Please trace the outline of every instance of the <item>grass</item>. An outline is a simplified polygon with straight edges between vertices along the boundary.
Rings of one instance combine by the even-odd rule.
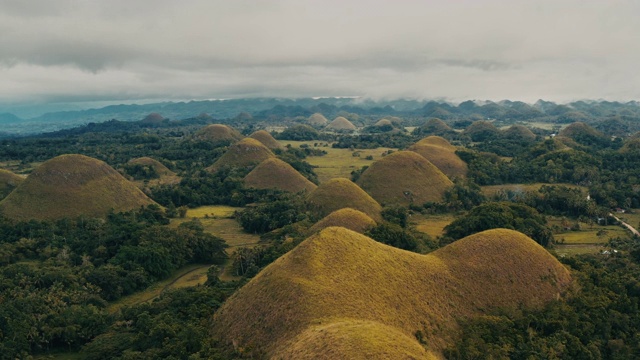
[[[102,161],[81,155],[62,155],[47,161],[40,166],[0,203],[0,209],[7,217],[19,220],[52,220],[66,217],[73,218],[83,215],[89,217],[103,217],[112,209],[117,212],[136,209],[143,205],[156,204],[132,183],[128,181],[118,172]]]
[[[445,191],[454,185],[437,167],[423,157],[412,151],[398,151],[386,156],[373,164],[363,172],[357,181],[358,185],[382,205],[400,205],[407,206],[411,204],[422,204],[426,202],[436,202],[442,200]]]
[[[394,151],[397,149],[388,148],[366,149],[352,151],[348,149],[340,149],[332,148],[329,143],[328,146],[316,147],[327,152],[325,156],[310,156],[305,159],[307,162],[316,167],[314,170],[321,184],[335,178],[350,178],[352,171],[359,170],[364,166],[370,166],[373,162],[382,158],[382,154],[390,150]],[[302,145],[308,146],[314,149],[314,144],[325,144],[321,141],[297,141],[281,140],[280,143],[284,145],[290,144],[293,147],[298,148]],[[355,151],[358,156],[354,156]],[[369,161],[366,157],[370,157]]]
[[[283,147],[270,133],[264,130],[258,130],[250,135],[250,137],[259,141],[263,144],[269,148],[273,150],[276,149],[282,149]]]
[[[110,304],[107,309],[110,313],[114,313],[126,306],[132,306],[150,301],[160,296],[165,291],[175,287],[177,283],[183,284],[188,283],[195,283],[192,277],[196,274],[201,274],[204,270],[205,277],[203,282],[206,281],[206,271],[210,265],[196,264],[190,264],[174,272],[168,279],[155,283],[143,291],[138,292],[124,297]],[[180,280],[184,277],[188,278],[182,280]],[[202,280],[201,276],[198,280]]]
[[[603,249],[603,247],[596,245],[554,245],[554,251],[558,256],[563,257],[568,257],[578,255],[589,254],[593,254],[600,253]]]
[[[195,135],[198,139],[205,140],[215,142],[234,142],[239,140],[243,138],[242,134],[241,134],[236,130],[228,126],[220,124],[212,124],[206,126],[198,131]]]
[[[204,206],[192,209],[188,209],[186,215],[187,218],[205,218],[206,216],[216,218],[229,218],[233,216],[236,211],[240,211],[245,208],[239,207],[234,207],[223,205],[215,205],[213,206]]]
[[[224,166],[237,167],[249,167],[254,166],[269,158],[276,157],[266,146],[256,139],[250,138],[245,138],[233,145],[229,146],[228,150],[212,165],[206,169],[207,171],[214,172]]]
[[[249,346],[266,357],[303,351],[307,358],[332,358],[360,358],[372,343],[380,343],[375,353],[404,353],[420,347],[414,335],[419,329],[434,355],[457,339],[458,320],[485,314],[494,309],[537,308],[558,297],[571,283],[570,273],[552,255],[525,235],[511,230],[494,229],[467,237],[426,255],[417,254],[390,247],[344,228],[330,227],[309,238],[267,267],[225,302],[214,318],[213,335],[241,347]],[[328,338],[318,333],[318,329],[336,329],[332,326],[354,330],[337,332]],[[401,335],[393,341],[388,341],[391,332]]]
[[[411,217],[411,223],[415,226],[416,230],[420,231],[434,238],[442,236],[444,232],[444,228],[456,219],[455,215],[449,214],[427,215],[417,214]]]
[[[456,155],[454,151],[437,145],[423,144],[415,144],[408,148],[408,150],[415,152],[419,154],[428,160],[447,176],[450,178],[459,177],[466,177],[468,170],[467,164]]]
[[[315,224],[309,229],[310,233],[314,233],[331,226],[340,226],[362,234],[367,231],[367,230],[376,226],[376,222],[371,217],[360,211],[349,208],[342,208],[344,209],[337,210],[326,216]]]
[[[324,217],[337,210],[344,208],[350,208],[361,211],[376,221],[381,221],[381,206],[373,198],[357,185],[348,179],[342,178],[336,178],[322,184],[313,191],[306,197],[312,211],[319,217]]]

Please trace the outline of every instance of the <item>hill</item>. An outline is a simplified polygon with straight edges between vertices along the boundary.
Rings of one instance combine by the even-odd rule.
[[[260,189],[276,189],[296,193],[302,191],[312,192],[317,186],[307,179],[287,163],[277,158],[273,157],[265,160],[255,167],[244,179],[246,187],[252,187]]]
[[[309,238],[267,267],[225,302],[214,317],[213,333],[228,343],[274,358],[300,358],[339,359],[366,358],[370,350],[373,358],[389,353],[388,358],[405,358],[409,356],[420,359],[441,357],[440,350],[457,339],[457,321],[489,313],[492,309],[515,310],[521,308],[538,308],[560,296],[571,283],[570,274],[552,255],[525,235],[511,230],[495,229],[470,236],[427,255],[415,254],[378,243],[361,234],[340,227],[330,227]],[[428,344],[428,353],[418,342],[416,333]]]
[[[323,115],[319,113],[314,113],[307,120],[308,124],[314,127],[322,127],[326,126],[329,122],[327,118]]]
[[[356,129],[355,125],[353,125],[350,121],[343,117],[342,116],[338,116],[326,127],[328,130],[339,131],[355,131]]]
[[[430,118],[424,125],[420,127],[421,133],[425,134],[438,135],[442,135],[447,134],[454,133],[454,130],[447,124],[443,120],[436,118]]]
[[[376,222],[371,217],[360,211],[349,208],[345,208],[334,211],[319,221],[310,228],[310,233],[315,233],[328,227],[337,226],[346,228],[359,233],[363,233],[369,229],[376,226]]]
[[[162,123],[165,119],[161,114],[157,113],[154,112],[149,114],[141,120],[141,123],[148,124],[158,124]]]
[[[361,174],[357,182],[358,185],[380,203],[386,205],[407,205],[412,204],[421,205],[427,202],[434,202],[441,201],[445,191],[454,184],[438,168],[422,156],[412,151],[397,151],[375,162]]]
[[[19,220],[27,220],[31,219],[46,220],[58,219],[66,217],[72,218],[80,216],[95,217],[104,217],[112,209],[116,212],[126,211],[155,203],[150,199],[132,183],[128,181],[118,172],[102,161],[81,155],[62,155],[47,161],[34,170],[15,190],[0,203],[0,210],[7,217]]]
[[[18,185],[24,181],[24,178],[10,171],[4,169],[0,169],[0,199],[2,199],[9,195]]]
[[[388,119],[385,118],[378,121],[373,125],[377,127],[382,127],[386,126],[389,127],[393,127],[393,123]]]
[[[205,169],[210,172],[215,172],[224,166],[237,167],[244,167],[248,168],[258,164],[269,158],[274,157],[274,154],[264,145],[259,141],[252,138],[245,138],[235,144],[231,145],[223,155],[212,165]]]
[[[284,147],[268,132],[264,130],[258,130],[250,135],[249,137],[255,139],[259,141],[267,147],[272,150],[280,149],[284,149]]]
[[[503,137],[509,139],[518,141],[523,141],[523,140],[528,142],[536,140],[536,135],[528,128],[525,126],[516,124],[503,131]]]
[[[454,152],[458,149],[450,143],[445,139],[439,136],[429,136],[420,140],[415,144],[420,145],[436,145],[451,151]]]
[[[147,167],[152,168],[159,177],[172,176],[176,176],[176,173],[172,171],[163,164],[156,160],[149,157],[142,157],[140,158],[133,159],[126,163],[129,165],[138,165]]]
[[[373,198],[357,185],[348,179],[342,178],[335,178],[323,183],[319,186],[307,196],[307,201],[312,212],[319,217],[324,217],[336,210],[344,208],[350,208],[361,211],[376,221],[381,221],[381,206]]]
[[[212,124],[204,127],[196,132],[195,137],[197,140],[214,142],[215,143],[224,143],[229,144],[234,143],[243,138],[242,134],[241,134],[236,130],[228,126],[220,124]]]
[[[592,146],[606,146],[610,139],[605,135],[597,130],[586,124],[581,122],[575,122],[562,129],[558,134],[557,138],[567,138],[581,145]],[[564,141],[569,146],[574,147],[568,141]]]
[[[472,141],[477,142],[481,142],[499,135],[500,131],[489,121],[480,120],[474,122],[466,128],[463,132],[463,134],[468,136]]]
[[[452,151],[446,148],[435,145],[421,143],[417,143],[409,147],[407,150],[415,152],[427,159],[448,177],[452,179],[456,177],[466,177],[468,170],[467,164],[463,161]]]

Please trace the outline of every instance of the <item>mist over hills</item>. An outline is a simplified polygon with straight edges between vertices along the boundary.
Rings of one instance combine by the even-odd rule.
[[[297,99],[265,98],[190,101],[186,102],[163,102],[143,104],[113,105],[92,109],[49,112],[31,117],[40,107],[34,104],[33,111],[0,105],[0,122],[5,136],[33,134],[55,131],[92,123],[100,123],[114,119],[125,122],[142,120],[151,113],[158,113],[170,120],[180,120],[199,117],[206,114],[216,119],[231,119],[242,113],[250,114],[255,121],[275,119],[302,117],[308,118],[315,113],[320,113],[331,119],[346,113],[356,113],[360,115],[383,116],[405,116],[433,117],[445,120],[466,119],[497,119],[519,121],[538,119],[545,121],[566,122],[583,121],[587,123],[590,119],[615,116],[627,119],[640,119],[640,105],[636,100],[627,103],[604,101],[579,101],[563,104],[540,100],[533,104],[516,101],[505,100],[497,102],[468,100],[456,105],[445,101],[399,99],[400,100],[376,100],[356,98],[303,98]],[[20,117],[10,110],[19,110]]]

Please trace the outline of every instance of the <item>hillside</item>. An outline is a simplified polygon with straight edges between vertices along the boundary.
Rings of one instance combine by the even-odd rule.
[[[209,141],[217,144],[220,143],[234,143],[243,138],[242,134],[241,134],[236,130],[228,126],[220,124],[212,124],[208,125],[196,132],[195,137],[198,140],[205,141]]]
[[[394,359],[409,354],[420,359],[438,356],[441,349],[456,340],[457,320],[487,314],[492,309],[537,308],[558,297],[566,290],[571,281],[569,273],[554,257],[528,237],[512,230],[496,229],[473,235],[427,255],[411,253],[378,243],[365,236],[343,228],[330,227],[309,238],[266,268],[230,298],[216,314],[212,332],[227,342],[276,358],[365,358],[368,351],[373,355],[392,354]],[[416,338],[418,331],[429,346],[429,354],[422,350]]]
[[[280,149],[284,149],[284,147],[268,132],[264,130],[260,130],[251,134],[249,137],[255,139],[259,141],[267,147],[272,150]]]
[[[144,205],[154,204],[154,202],[110,166],[99,160],[80,155],[62,155],[47,161],[34,170],[15,190],[0,203],[0,210],[7,217],[19,220],[27,220],[31,219],[46,220],[58,219],[66,217],[72,218],[80,216],[93,217],[103,217],[112,209],[117,212],[132,210]]]
[[[356,129],[355,125],[354,125],[347,119],[341,116],[337,116],[329,125],[327,125],[326,129],[336,131],[355,131]]]
[[[427,159],[448,177],[452,179],[456,177],[466,177],[468,170],[467,164],[458,157],[455,152],[443,147],[435,145],[431,145],[423,143],[418,143],[409,147],[407,150],[415,152]]]
[[[319,186],[307,196],[307,201],[312,212],[319,217],[324,217],[336,210],[344,208],[350,208],[361,211],[376,221],[381,221],[381,205],[356,184],[349,180],[344,178],[335,178],[323,183]]]
[[[356,183],[382,205],[407,205],[412,204],[421,205],[427,202],[434,202],[441,201],[445,191],[454,184],[438,168],[422,156],[412,151],[397,151],[375,162],[361,174]]]
[[[152,158],[148,157],[140,157],[142,158],[131,159],[126,165],[137,165],[149,167],[153,169],[160,177],[171,176],[176,176],[176,173],[172,171],[164,165],[158,161]]]
[[[415,143],[418,145],[432,145],[439,146],[448,150],[452,152],[454,152],[458,149],[456,147],[452,145],[449,141],[439,136],[428,136]]]
[[[273,157],[265,160],[255,167],[252,171],[248,173],[244,180],[246,186],[261,189],[276,189],[295,193],[303,191],[312,192],[317,186],[307,179],[287,163],[277,158]]]
[[[24,178],[10,171],[4,169],[0,169],[0,199],[4,198],[15,189],[18,185],[24,181]]]
[[[346,228],[359,233],[363,233],[369,229],[376,226],[376,222],[366,214],[360,211],[349,208],[345,208],[334,211],[319,221],[309,229],[310,233],[315,233],[328,227],[337,226]]]
[[[264,145],[259,141],[252,138],[245,138],[235,144],[230,146],[224,154],[212,165],[205,169],[210,172],[215,172],[224,166],[237,167],[244,167],[248,168],[256,165],[269,158],[274,157],[274,154]]]
[[[503,131],[503,137],[514,140],[518,141],[533,141],[536,139],[536,135],[528,128],[525,126],[516,124]]]

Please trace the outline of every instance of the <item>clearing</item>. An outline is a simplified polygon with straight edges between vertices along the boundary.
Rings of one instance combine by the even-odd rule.
[[[445,227],[457,218],[452,214],[436,214],[432,215],[418,214],[413,214],[410,220],[411,224],[415,226],[416,230],[425,233],[433,238],[436,238],[442,235],[444,227]]]

